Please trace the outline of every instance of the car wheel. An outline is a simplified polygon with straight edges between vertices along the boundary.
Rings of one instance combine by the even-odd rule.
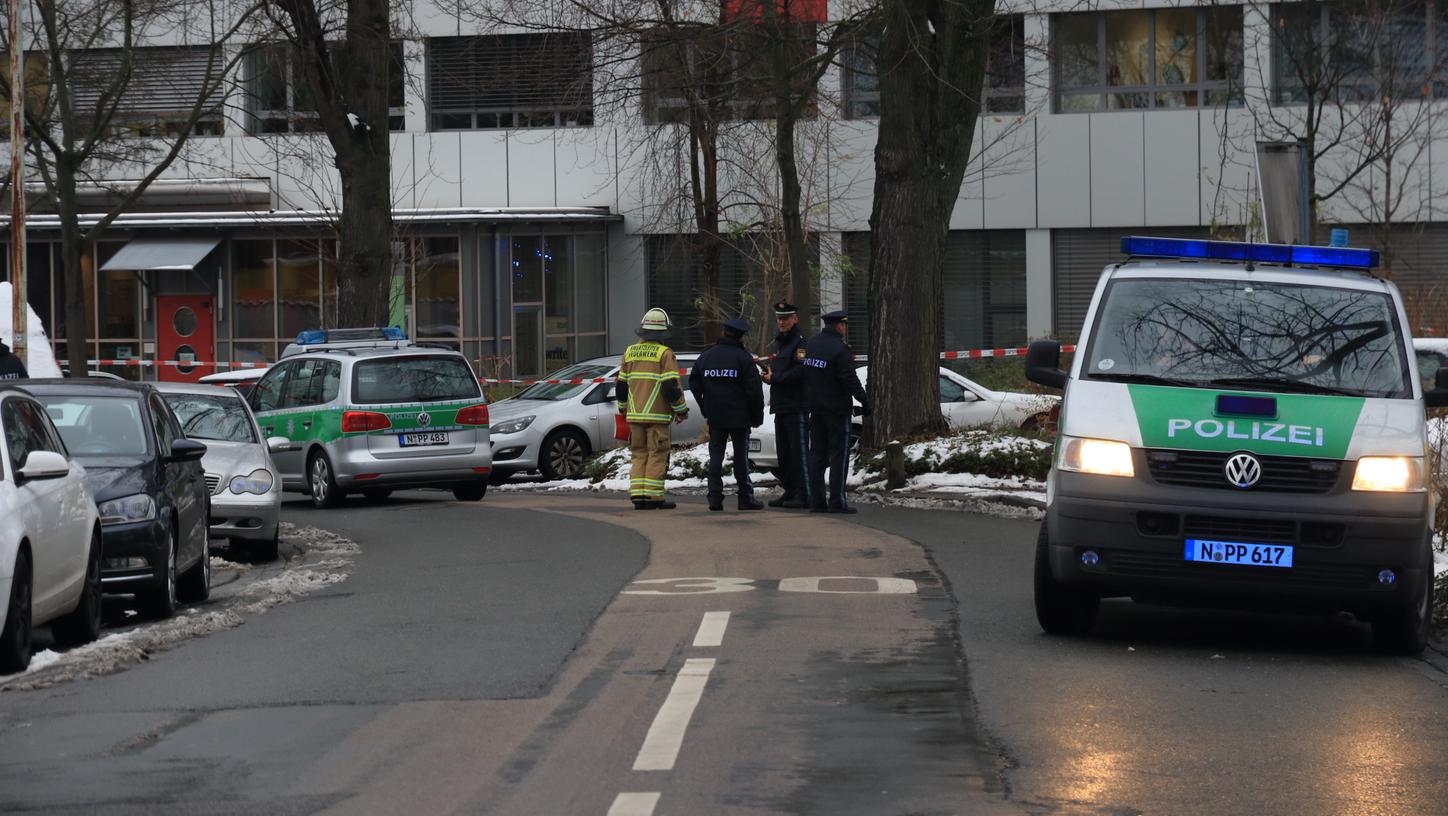
[[[1385,612],[1373,618],[1372,623],[1373,642],[1376,649],[1385,653],[1412,656],[1419,654],[1426,648],[1430,635],[1433,595],[1432,560],[1430,555],[1426,562],[1429,566],[1426,570],[1428,574],[1419,593],[1406,606]]]
[[[459,501],[467,501],[472,502],[479,501],[484,498],[488,485],[486,481],[477,481],[457,484],[452,487],[452,491],[455,497]]]
[[[549,481],[578,478],[582,475],[585,461],[589,451],[588,443],[582,435],[573,430],[559,430],[547,435],[540,449],[539,469],[544,479]]]
[[[177,533],[173,530],[167,541],[166,565],[160,585],[138,594],[138,602],[144,615],[154,619],[166,619],[174,615],[177,605],[176,582]]]
[[[1057,635],[1081,635],[1089,631],[1094,624],[1099,608],[1100,600],[1097,596],[1057,582],[1052,575],[1049,560],[1049,546],[1047,524],[1042,521],[1035,556],[1034,593],[1035,609],[1039,625],[1047,633]]]
[[[363,497],[369,501],[376,502],[384,501],[392,495],[393,490],[389,488],[376,488],[363,491]]]
[[[340,506],[345,498],[335,480],[329,460],[325,453],[314,453],[308,467],[309,486],[313,505],[321,510]]]
[[[189,603],[198,603],[207,600],[209,593],[211,574],[209,537],[204,541],[201,555],[197,564],[192,567],[178,579],[177,594],[179,599]]]
[[[24,670],[29,665],[31,654],[31,574],[29,560],[25,552],[18,553],[7,606],[7,615],[4,627],[0,634],[0,674],[9,674]]]
[[[268,542],[253,542],[248,545],[248,556],[253,562],[268,563],[277,559],[279,555],[279,528]]]
[[[98,529],[92,533],[85,582],[77,608],[53,624],[52,631],[57,641],[63,645],[73,646],[91,642],[97,638],[102,624],[103,604],[103,589],[101,575],[101,537]]]

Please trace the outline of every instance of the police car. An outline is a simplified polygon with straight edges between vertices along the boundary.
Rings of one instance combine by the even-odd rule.
[[[1128,596],[1140,602],[1347,611],[1371,621],[1375,644],[1384,651],[1415,654],[1426,644],[1432,609],[1432,524],[1436,501],[1428,473],[1425,408],[1448,405],[1448,370],[1423,391],[1401,299],[1394,284],[1369,276],[1378,254],[1369,250],[1128,237],[1121,242],[1126,261],[1105,268],[1094,294],[1070,372],[1060,370],[1060,344],[1038,340],[1028,349],[1027,376],[1036,383],[1065,390],[1035,565],[1035,605],[1039,623],[1048,633],[1079,634],[1092,628],[1101,598]]]
[[[268,369],[248,398],[264,437],[283,436],[293,444],[273,455],[284,489],[308,493],[317,507],[337,507],[349,492],[382,499],[397,487],[439,487],[451,490],[459,501],[477,501],[484,497],[491,468],[489,410],[478,381],[466,358],[454,350],[409,344],[396,330],[378,330],[370,341],[353,330],[339,337],[329,330],[303,331],[277,364]]]

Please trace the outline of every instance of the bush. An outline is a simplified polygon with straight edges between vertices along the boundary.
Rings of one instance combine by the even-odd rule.
[[[616,477],[619,470],[624,462],[628,461],[629,451],[623,448],[603,452],[594,456],[585,463],[583,471],[584,477],[594,484]]]

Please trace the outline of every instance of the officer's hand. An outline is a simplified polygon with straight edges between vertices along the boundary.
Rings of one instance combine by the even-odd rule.
[[[771,383],[772,373],[771,369],[767,368],[761,368],[761,377],[762,381],[766,383]]]
[[[674,423],[680,424],[687,420],[689,416],[689,412],[686,410],[682,412],[675,415]]]

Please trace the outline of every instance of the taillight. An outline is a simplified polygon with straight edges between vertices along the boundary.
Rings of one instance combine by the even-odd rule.
[[[385,414],[376,412],[358,411],[348,411],[343,413],[342,420],[342,432],[347,433],[354,433],[384,430],[391,427],[390,418]]]
[[[489,410],[487,404],[480,404],[467,407],[459,411],[456,417],[456,423],[460,425],[483,426],[489,424]]]

